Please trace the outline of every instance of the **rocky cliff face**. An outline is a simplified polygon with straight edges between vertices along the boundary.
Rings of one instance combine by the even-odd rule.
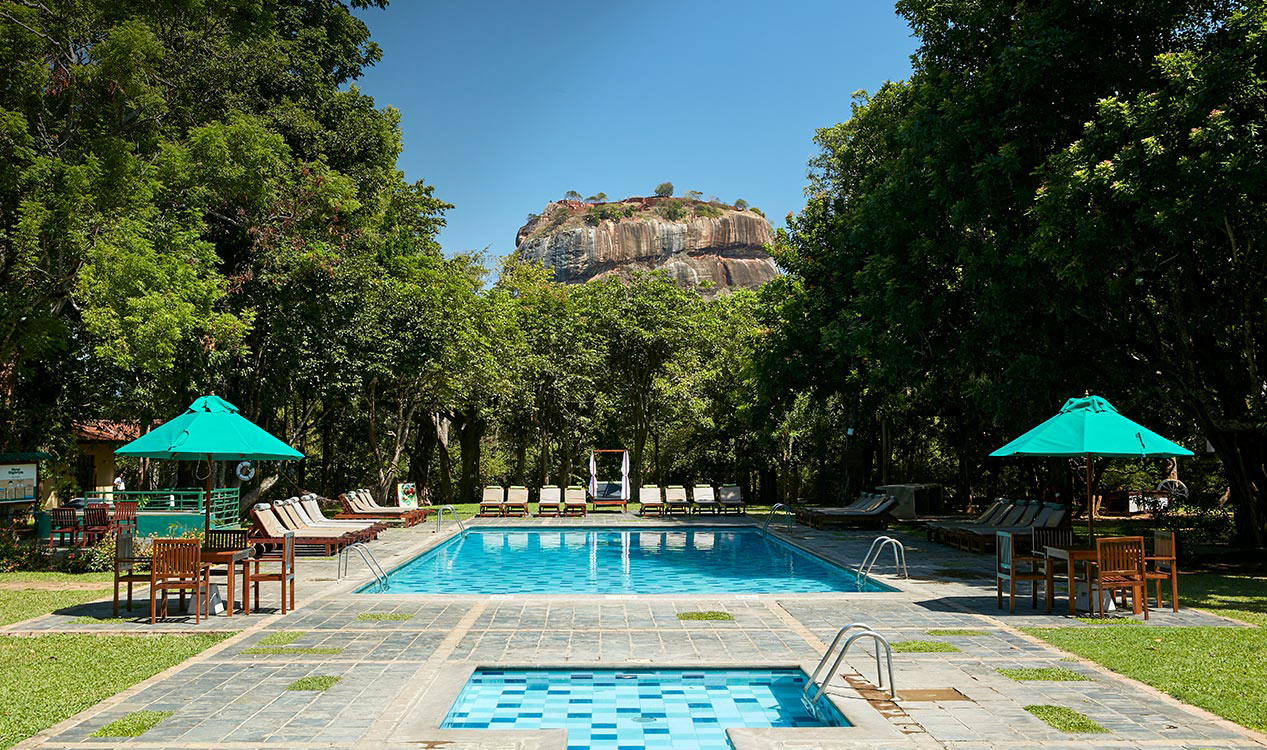
[[[616,203],[591,204],[575,201],[553,202],[517,232],[517,246],[521,258],[541,261],[554,271],[556,280],[573,284],[608,274],[627,274],[633,270],[663,269],[685,287],[711,282],[712,286],[703,290],[707,295],[738,287],[755,288],[776,275],[775,265],[763,247],[774,242],[770,223],[754,212],[681,199],[633,198]]]

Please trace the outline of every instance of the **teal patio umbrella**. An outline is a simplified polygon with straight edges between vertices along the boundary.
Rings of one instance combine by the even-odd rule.
[[[292,460],[304,458],[302,454],[242,416],[236,406],[215,395],[199,397],[180,415],[116,450],[115,455],[176,460],[206,460],[208,471],[204,508],[206,529],[210,529],[210,513],[214,460]]]
[[[1191,451],[1124,417],[1106,400],[1098,396],[1088,395],[1067,400],[1059,413],[990,454],[991,457],[1029,456],[1042,457],[1067,457],[1084,456],[1087,460],[1087,486],[1089,533],[1094,533],[1094,515],[1092,511],[1092,459],[1096,457],[1114,457],[1171,458],[1195,455]]]

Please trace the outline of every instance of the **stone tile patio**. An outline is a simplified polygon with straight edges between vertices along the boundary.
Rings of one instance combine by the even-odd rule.
[[[458,689],[475,666],[623,665],[687,666],[813,666],[841,625],[866,621],[891,641],[940,641],[958,647],[959,652],[894,654],[895,681],[899,689],[955,688],[959,698],[890,702],[874,688],[875,664],[868,648],[851,652],[847,664],[856,673],[836,680],[829,690],[866,729],[865,737],[850,729],[735,731],[731,737],[737,748],[953,748],[961,750],[1096,748],[1133,749],[1263,748],[1263,738],[1086,663],[1079,662],[1015,629],[1030,625],[1094,627],[1019,600],[1015,615],[996,609],[987,559],[906,536],[912,580],[894,580],[891,564],[877,566],[882,580],[901,589],[895,593],[601,597],[361,595],[353,592],[368,577],[358,562],[351,580],[337,581],[334,560],[307,557],[300,561],[299,608],[285,616],[276,611],[276,583],[265,587],[264,614],[216,618],[197,626],[182,616],[150,626],[148,616],[129,621],[80,622],[80,617],[109,615],[109,602],[78,607],[8,627],[9,633],[242,631],[238,636],[19,745],[42,748],[365,748],[475,748],[562,749],[565,733],[444,730],[436,728]],[[795,527],[791,541],[844,564],[856,564],[875,532],[824,532]],[[372,547],[388,570],[450,536],[429,526],[390,531]],[[1029,704],[1063,705],[1080,711],[1110,730],[1107,735],[1063,735],[1023,710]],[[173,711],[171,716],[138,739],[91,738],[94,731],[134,710]],[[997,671],[1007,667],[1064,667],[1088,678],[1078,682],[1015,682]],[[1154,612],[1147,626],[1199,625],[1239,626],[1203,612]],[[287,690],[293,681],[310,675],[340,678],[325,692]],[[679,611],[728,611],[731,621],[681,621]],[[300,636],[260,654],[262,640],[286,630]],[[629,516],[602,516],[589,524],[642,523]],[[670,523],[745,523],[744,519],[689,518]],[[582,525],[577,519],[513,522],[557,526]],[[981,635],[929,635],[935,629],[973,629]],[[407,619],[361,619],[370,614],[390,613]]]

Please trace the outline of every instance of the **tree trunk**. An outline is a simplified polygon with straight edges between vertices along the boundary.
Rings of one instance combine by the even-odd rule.
[[[475,415],[465,414],[453,421],[458,430],[459,442],[461,453],[461,472],[458,491],[458,502],[463,503],[478,502],[478,494],[480,478],[480,464],[481,442],[486,426],[482,419]]]
[[[1230,498],[1234,509],[1235,540],[1241,547],[1262,548],[1267,536],[1264,530],[1264,513],[1260,504],[1267,487],[1267,437],[1254,430],[1226,430],[1212,428],[1206,433],[1222,463],[1229,482]]]
[[[449,449],[449,439],[450,421],[440,413],[431,413],[431,419],[435,433],[437,446],[438,482],[439,500],[445,502],[451,501],[453,497],[451,457]]]

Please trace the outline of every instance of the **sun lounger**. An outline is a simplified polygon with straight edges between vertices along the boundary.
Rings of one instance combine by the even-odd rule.
[[[387,515],[394,514],[402,518],[408,519],[407,526],[423,522],[432,511],[426,508],[406,508],[398,506],[386,506],[378,504],[369,490],[363,488],[354,492],[358,498],[359,507],[369,512]]]
[[[375,539],[386,527],[384,523],[373,521],[341,520],[328,519],[318,511],[315,517],[309,513],[303,502],[298,498],[290,498],[282,502],[295,515],[302,524],[310,528],[335,531],[363,531],[370,535],[370,539]]]
[[[719,512],[722,507],[715,497],[714,490],[711,485],[695,485],[692,490],[692,500],[691,507],[692,511],[698,514],[705,510],[715,514]]]
[[[298,504],[302,509],[308,519],[328,525],[338,527],[345,525],[350,528],[359,524],[370,523],[378,527],[379,531],[385,530],[388,524],[379,520],[357,519],[345,519],[329,518],[322,512],[316,495],[308,494],[298,498]]]
[[[253,544],[261,545],[265,551],[282,546],[285,542],[286,532],[294,533],[294,544],[303,546],[323,548],[326,555],[330,555],[356,540],[349,534],[333,534],[311,535],[291,532],[275,514],[269,503],[258,503],[251,510],[252,525],[248,532],[248,537]]]
[[[742,497],[740,487],[736,485],[726,485],[721,487],[718,499],[720,509],[724,512],[746,513],[746,504]]]
[[[665,505],[664,512],[666,515],[676,512],[685,514],[689,514],[690,510],[690,504],[688,500],[685,487],[681,486],[669,486],[665,488],[664,499]]]
[[[595,493],[591,500],[595,512],[601,508],[618,508],[622,512],[627,511],[627,499],[622,497],[622,484],[618,482],[597,482]]]
[[[562,511],[562,489],[557,486],[550,485],[540,487],[537,514],[538,517],[545,516],[559,516]]]
[[[478,516],[495,516],[499,517],[505,515],[504,494],[504,489],[500,486],[487,486],[483,488],[482,495],[478,508]]]
[[[995,519],[1000,518],[1012,507],[1012,501],[1002,498],[997,498],[988,508],[975,519],[960,519],[936,521],[931,521],[924,526],[929,540],[936,540],[943,536],[946,530],[976,525],[983,527]]]
[[[644,516],[653,513],[656,515],[663,515],[666,509],[662,494],[662,489],[657,486],[645,486],[640,488],[639,493],[639,498],[640,506],[639,515]]]
[[[587,491],[585,487],[573,485],[566,488],[563,501],[562,510],[562,516],[575,516],[586,517],[588,510],[588,504],[586,495]]]
[[[528,516],[529,496],[528,488],[522,486],[513,486],[508,489],[506,498],[503,502],[503,515],[512,516],[524,517]]]
[[[999,526],[977,529],[962,529],[957,532],[955,539],[961,549],[977,552],[989,551],[996,540],[998,532],[1006,532],[1016,538],[1023,539],[1031,537],[1035,529],[1055,529],[1064,521],[1068,509],[1061,503],[1033,503],[1036,511],[1029,523],[1012,526]],[[1031,514],[1027,512],[1022,518],[1022,522]]]
[[[871,501],[861,511],[850,508],[818,508],[805,516],[809,525],[815,528],[848,527],[886,528],[891,517],[891,511],[897,506],[897,498],[887,495],[877,501]]]
[[[343,534],[352,538],[356,541],[366,542],[370,541],[377,536],[377,532],[373,530],[367,525],[352,529],[338,529],[315,526],[306,523],[295,506],[288,500],[280,500],[272,504],[273,511],[287,529],[297,533],[312,536],[318,536],[328,534]]]
[[[336,520],[363,520],[396,521],[407,527],[415,525],[425,520],[428,511],[387,506],[382,506],[372,503],[372,499],[367,490],[351,490],[339,495],[338,499],[343,508],[343,512],[336,515]]]

